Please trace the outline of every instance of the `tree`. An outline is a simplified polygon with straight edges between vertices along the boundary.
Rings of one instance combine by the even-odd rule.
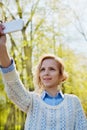
[[[68,81],[68,84],[63,84],[64,86],[65,92],[71,93],[75,93],[75,91],[73,91],[73,87],[76,82],[79,86],[79,83],[74,81],[76,77],[74,77],[74,75],[78,76],[76,72],[76,67],[74,64],[75,61],[77,64],[77,59],[71,50],[70,50],[64,46],[65,42],[63,30],[63,28],[67,26],[72,21],[68,18],[67,17],[67,13],[69,14],[69,8],[65,8],[65,7],[62,3],[62,1],[52,0],[49,1],[45,0],[18,0],[2,0],[4,1],[0,2],[1,12],[0,17],[1,17],[3,21],[9,21],[13,19],[20,18],[24,19],[24,27],[22,31],[23,32],[17,32],[13,34],[9,34],[8,37],[9,46],[8,47],[11,54],[15,61],[16,65],[17,68],[20,74],[22,81],[28,90],[33,91],[34,89],[33,82],[33,76],[32,72],[36,72],[34,68],[38,62],[40,56],[47,53],[52,53],[63,58],[63,56],[66,60],[65,59],[66,65],[66,69],[70,72],[71,76]],[[5,119],[8,119],[8,121],[9,122],[5,121],[5,129],[9,128],[13,126],[13,129],[24,129],[23,127],[26,115],[23,113],[7,99],[8,109],[8,113],[6,110],[6,115],[7,115]],[[14,119],[14,122],[10,121],[9,120],[10,119]],[[76,94],[78,94],[78,90],[77,88]],[[80,77],[79,81],[80,80],[82,82]],[[13,112],[13,117],[12,115]]]
[[[39,2],[39,0],[38,0],[32,5],[31,3],[31,8],[29,13],[30,17],[26,17],[28,18],[26,22],[24,23],[24,27],[22,31],[23,32],[18,34],[21,36],[17,38],[18,42],[20,41],[22,44],[22,46],[17,45],[17,41],[14,40],[14,36],[11,34],[9,34],[9,38],[11,42],[11,53],[15,60],[18,71],[19,70],[22,81],[25,85],[27,88],[27,89],[32,90],[34,89],[32,81],[32,44],[33,40],[32,35],[32,20],[33,16],[35,13],[37,6]],[[6,0],[2,1],[1,0],[0,4],[2,11],[2,16],[4,17],[2,17],[4,21],[10,20],[18,18],[23,18],[24,13],[25,13],[23,9],[24,8],[22,4],[22,1],[18,1],[18,0],[15,1],[10,1],[11,3],[13,2],[14,5],[16,10],[15,15],[14,14],[10,8],[12,7],[9,5],[9,1],[5,1]],[[16,121],[15,123],[17,116],[15,119],[15,113],[17,110],[11,102],[10,112],[8,114],[8,118],[7,116],[8,121],[5,125],[5,129],[7,129],[11,125],[13,128],[14,130],[15,126]],[[24,129],[24,127],[25,113],[24,115],[21,111],[22,121],[22,123],[20,124],[22,124],[20,129]],[[27,30],[28,26],[30,29],[29,36],[26,35]],[[14,121],[10,120],[9,119],[13,118],[14,115]],[[26,78],[26,83],[24,79]],[[28,37],[30,38],[28,41]],[[27,2],[26,0],[25,4]],[[21,39],[22,37],[22,41]],[[20,63],[20,67],[19,65]],[[27,86],[26,85],[27,83]]]

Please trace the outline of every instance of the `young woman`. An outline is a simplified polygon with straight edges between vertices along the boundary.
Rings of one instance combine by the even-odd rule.
[[[27,116],[25,124],[25,130],[87,130],[87,121],[81,104],[80,101],[77,96],[68,94],[63,94],[60,87],[61,83],[67,79],[67,74],[64,69],[64,66],[60,58],[50,55],[45,56],[41,59],[37,68],[37,72],[35,77],[35,83],[36,87],[38,84],[38,89],[41,90],[41,94],[39,94],[35,92],[30,92],[26,90],[20,79],[13,60],[10,57],[7,51],[6,44],[6,37],[7,36],[3,35],[2,36],[4,27],[0,24],[0,60],[2,73],[3,79],[5,85],[5,89],[7,93],[9,98],[23,111],[27,113]]]

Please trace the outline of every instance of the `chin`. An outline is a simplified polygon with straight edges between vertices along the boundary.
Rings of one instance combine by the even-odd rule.
[[[45,88],[49,88],[53,86],[51,86],[46,84],[45,85],[44,84]]]

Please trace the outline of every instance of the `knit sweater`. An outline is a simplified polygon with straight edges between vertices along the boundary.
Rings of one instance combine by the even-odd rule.
[[[27,116],[25,124],[25,130],[87,130],[87,121],[84,113],[80,102],[77,96],[68,94],[64,94],[64,100],[59,104],[55,106],[52,106],[47,104],[41,99],[40,95],[34,92],[31,92],[27,91],[20,80],[19,76],[16,70],[14,70],[5,74],[3,74],[3,79],[5,84],[5,88],[9,98],[23,111],[27,113]]]

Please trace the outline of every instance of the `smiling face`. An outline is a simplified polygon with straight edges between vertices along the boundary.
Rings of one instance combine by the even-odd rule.
[[[50,90],[52,90],[53,91],[55,87],[55,91],[57,87],[58,91],[60,88],[60,86],[59,85],[66,80],[68,76],[66,72],[64,70],[64,65],[61,58],[59,57],[57,57],[53,55],[46,55],[44,56],[43,56],[38,64],[36,71],[36,75],[34,75],[34,83],[36,87],[37,85],[36,90],[37,91],[43,91],[44,89],[46,90],[50,88],[54,88]]]
[[[40,68],[40,80],[44,87],[46,88],[47,87],[52,88],[53,87],[57,87],[57,86],[59,82],[59,71],[57,62],[53,59],[45,59],[42,63],[42,64]]]

